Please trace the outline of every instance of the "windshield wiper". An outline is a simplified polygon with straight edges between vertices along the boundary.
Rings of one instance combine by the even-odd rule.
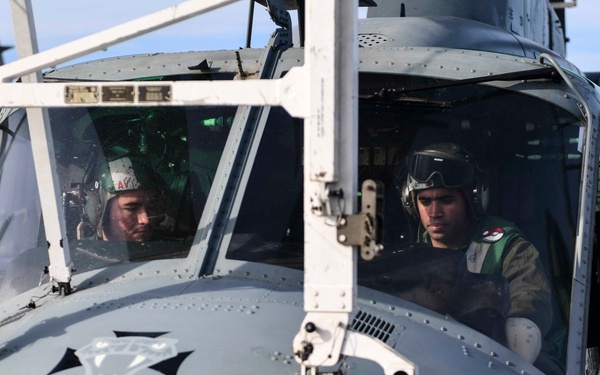
[[[451,108],[452,106],[450,101],[444,101],[432,100],[428,98],[405,96],[398,96],[397,94],[405,92],[401,90],[391,89],[382,89],[374,94],[365,94],[359,95],[359,100],[364,100],[378,102],[388,102],[401,103],[405,105],[414,106],[428,107]]]
[[[386,89],[382,89],[376,93],[359,95],[359,99],[371,101],[396,102],[409,105],[448,108],[452,108],[452,103],[448,101],[438,101],[420,97],[407,96],[404,94],[420,91],[460,86],[464,85],[498,81],[513,81],[537,79],[551,79],[557,81],[561,78],[555,68],[551,67],[544,67],[538,69],[478,77],[452,81],[439,82],[415,87]]]
[[[506,73],[495,75],[490,75],[447,82],[435,83],[412,88],[396,89],[395,92],[397,94],[441,88],[451,87],[479,83],[498,81],[512,81],[538,79],[549,79],[558,81],[561,78],[555,68],[551,67],[546,67],[537,69],[524,71]]]

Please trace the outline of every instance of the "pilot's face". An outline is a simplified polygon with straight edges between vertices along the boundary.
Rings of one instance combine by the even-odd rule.
[[[439,188],[432,188],[426,190],[420,191],[417,196],[417,204],[421,222],[431,238],[431,244],[436,247],[454,249],[460,248],[464,243],[468,234],[470,223],[470,217],[464,195],[459,189]]]
[[[155,192],[141,190],[137,190],[123,193],[111,199],[108,204],[108,216],[103,229],[103,239],[108,240],[141,241],[147,241],[151,239],[153,234],[153,222],[155,216],[156,196]]]

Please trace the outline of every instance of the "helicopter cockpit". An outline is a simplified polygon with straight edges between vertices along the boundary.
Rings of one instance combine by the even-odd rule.
[[[358,285],[385,293],[462,322],[502,343],[505,339],[500,328],[510,306],[502,279],[483,275],[458,276],[464,255],[416,244],[419,223],[404,211],[401,201],[402,183],[406,177],[405,158],[413,151],[434,142],[454,142],[472,151],[485,173],[490,187],[486,211],[514,222],[541,253],[545,269],[552,281],[552,320],[544,330],[549,339],[543,349],[552,363],[540,365],[562,368],[570,299],[570,284],[576,232],[578,193],[581,172],[580,143],[581,120],[566,110],[537,97],[492,86],[473,84],[445,87],[442,82],[425,77],[366,73],[360,75],[358,162],[361,180],[369,179],[380,181],[385,185],[382,218],[384,252],[372,261],[361,261],[358,266]],[[83,107],[49,110],[71,254],[77,273],[124,263],[189,258],[203,240],[198,227],[202,217],[215,214],[210,196],[224,185],[214,182],[229,171],[222,160],[232,150],[236,107]],[[303,269],[303,122],[288,115],[282,108],[275,107],[270,110],[248,166],[252,170],[238,187],[241,199],[234,205],[227,219],[231,229],[221,240],[222,254],[213,260],[232,269],[258,263],[281,267],[294,275]],[[0,210],[1,229],[0,242],[3,299],[44,283],[47,254],[24,111],[20,110],[2,118],[2,171],[0,191],[6,198]],[[153,240],[140,242],[103,241],[95,236],[97,222],[94,218],[98,182],[95,169],[113,147],[147,156],[155,172],[165,181],[165,204]],[[436,83],[435,88],[404,93],[398,88],[423,87]]]

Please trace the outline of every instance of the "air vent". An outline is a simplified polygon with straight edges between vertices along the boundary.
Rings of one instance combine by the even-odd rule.
[[[359,311],[351,323],[351,329],[357,332],[363,333],[380,340],[386,343],[396,326],[388,322],[371,314]]]
[[[377,46],[386,42],[390,39],[384,35],[375,33],[371,34],[359,34],[359,46],[364,48]]]

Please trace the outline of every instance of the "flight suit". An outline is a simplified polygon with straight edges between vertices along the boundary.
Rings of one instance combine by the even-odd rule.
[[[477,219],[471,231],[470,239],[461,249],[466,255],[467,270],[474,273],[492,275],[501,275],[508,281],[511,306],[507,317],[518,317],[528,319],[536,323],[544,339],[541,352],[535,364],[539,368],[548,374],[562,373],[563,364],[560,358],[563,350],[564,328],[553,324],[553,312],[551,296],[551,286],[538,251],[529,241],[525,240],[519,229],[512,223],[506,220],[489,215],[485,215]],[[426,231],[423,236],[423,242],[431,243]]]
[[[502,275],[506,278],[509,284],[511,306],[508,317],[524,317],[536,322],[543,336],[547,333],[552,323],[551,294],[550,284],[547,277],[538,251],[531,243],[524,239],[519,229],[507,220],[487,215],[478,219],[469,244],[465,246],[468,270],[475,273]]]

